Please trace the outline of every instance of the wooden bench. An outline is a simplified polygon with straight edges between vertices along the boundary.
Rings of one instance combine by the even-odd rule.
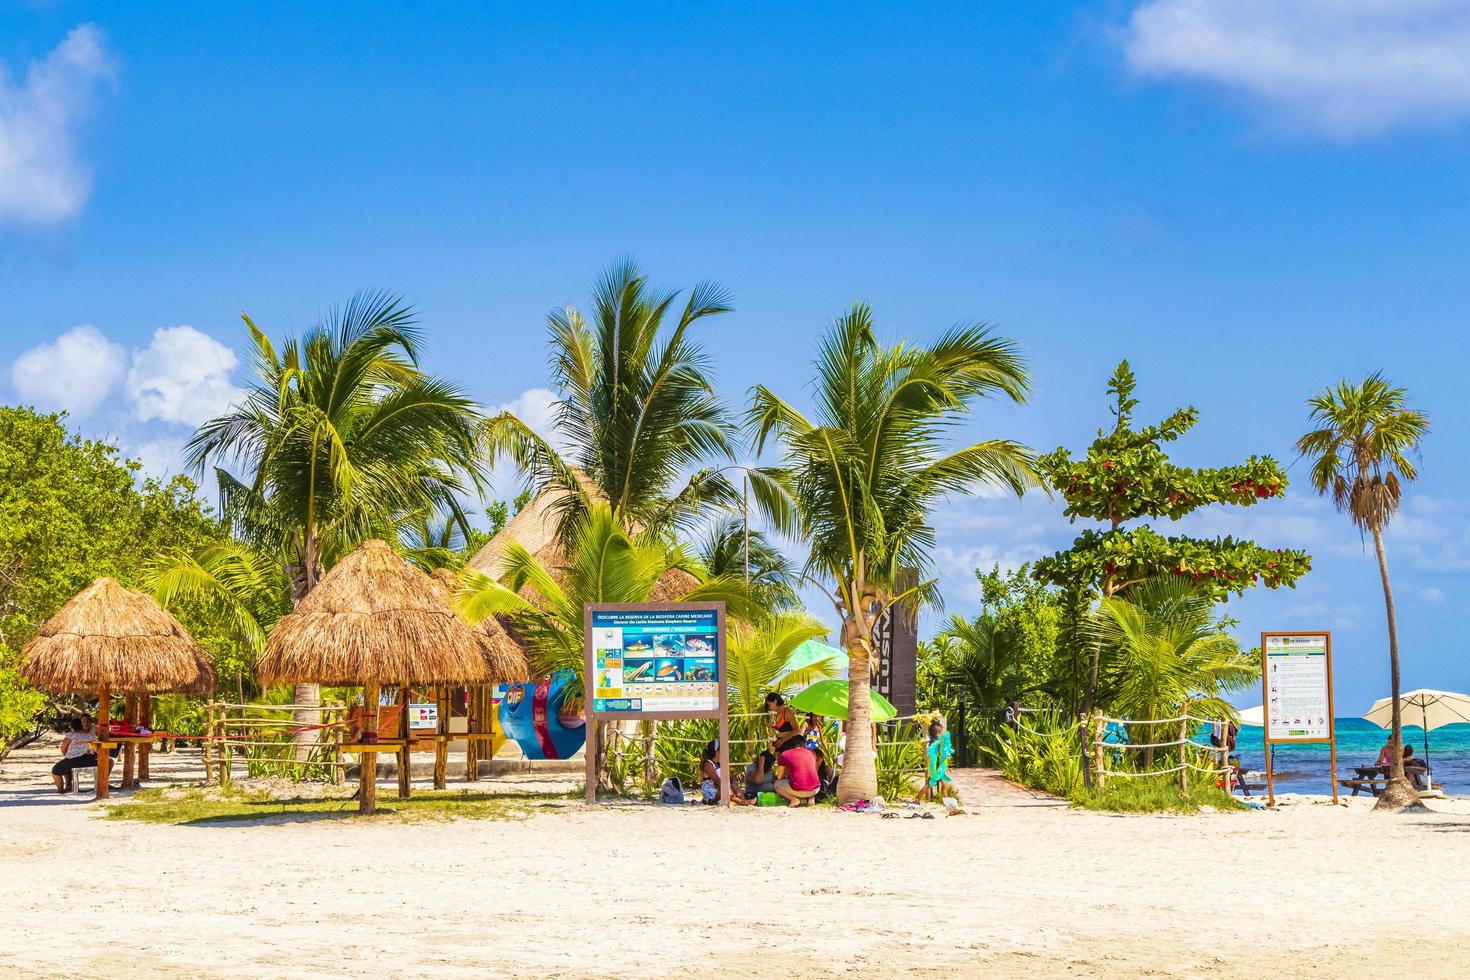
[[[1368,791],[1375,797],[1381,796],[1387,784],[1387,777],[1362,777],[1350,779],[1340,779],[1339,784],[1345,788],[1350,788],[1353,796],[1357,796],[1362,791]],[[1427,788],[1420,784],[1417,779],[1413,779],[1414,788],[1421,793],[1438,793],[1443,791],[1443,786],[1439,784],[1430,784]]]

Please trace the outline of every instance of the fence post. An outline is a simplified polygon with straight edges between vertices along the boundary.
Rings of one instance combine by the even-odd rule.
[[[206,785],[214,779],[213,764],[213,738],[214,702],[210,701],[205,704],[206,718],[204,729],[204,738],[202,744],[203,763],[206,776]]]
[[[1106,789],[1106,776],[1105,753],[1103,742],[1105,727],[1105,717],[1099,709],[1095,715],[1093,726],[1094,742],[1093,748],[1094,752],[1096,783],[1098,790]]]
[[[1187,756],[1188,744],[1188,726],[1189,722],[1186,705],[1185,714],[1181,720],[1179,754],[1181,766],[1180,771],[1180,780],[1181,792],[1188,794],[1188,761]]]

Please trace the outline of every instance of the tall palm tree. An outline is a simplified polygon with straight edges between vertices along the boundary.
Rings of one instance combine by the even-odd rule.
[[[714,390],[704,349],[691,336],[697,322],[732,310],[729,294],[715,283],[699,283],[678,308],[678,293],[653,289],[631,260],[612,266],[596,286],[590,318],[572,306],[549,313],[551,378],[560,395],[554,419],[558,434],[571,448],[563,453],[511,412],[491,418],[485,430],[492,455],[507,455],[528,473],[537,493],[552,487],[565,492],[558,500],[563,534],[601,497],[624,530],[687,530],[706,504],[734,508],[740,495],[727,476],[735,465],[738,429]],[[782,499],[770,474],[749,467],[756,502],[778,509]],[[672,329],[665,331],[665,319],[678,310]]]
[[[934,344],[882,346],[875,340],[870,308],[859,303],[837,320],[821,345],[816,365],[815,412],[812,419],[762,385],[753,389],[748,419],[758,451],[771,439],[785,451],[795,512],[809,548],[803,574],[829,587],[841,625],[841,643],[849,656],[849,713],[841,798],[846,801],[876,794],[875,756],[869,732],[871,671],[875,668],[871,635],[881,615],[896,602],[915,603],[934,594],[932,582],[924,582],[936,536],[928,521],[929,509],[948,494],[967,493],[982,485],[1001,486],[1019,495],[1037,483],[1032,452],[1017,443],[1001,439],[985,440],[945,453],[946,431],[969,414],[976,400],[999,393],[1023,402],[1029,381],[1017,346],[975,325],[949,329]],[[903,569],[919,570],[921,585],[903,590],[895,586]]]
[[[770,691],[786,693],[837,674],[836,658],[825,658],[791,670],[786,669],[794,652],[806,642],[827,636],[828,628],[803,610],[790,610],[763,617],[753,623],[737,620],[728,625],[727,663],[732,739],[747,747],[760,743],[765,732],[764,698]]]
[[[217,475],[223,512],[239,538],[282,562],[292,582],[293,604],[310,592],[325,569],[367,537],[390,537],[403,516],[436,509],[457,513],[459,497],[476,478],[476,428],[480,420],[471,402],[450,384],[421,372],[417,364],[421,339],[413,311],[395,295],[364,292],[332,312],[301,339],[289,338],[279,350],[248,317],[243,317],[253,345],[253,378],[241,402],[202,425],[186,447],[186,460],[197,473],[213,463]],[[320,695],[316,685],[298,685],[297,704],[315,703]]]
[[[1343,381],[1314,395],[1309,401],[1312,425],[1318,426],[1297,441],[1298,451],[1312,462],[1311,480],[1320,495],[1330,495],[1336,508],[1373,539],[1385,599],[1389,645],[1392,706],[1391,737],[1393,760],[1388,783],[1375,808],[1395,810],[1418,804],[1418,795],[1405,775],[1402,763],[1401,678],[1395,607],[1382,533],[1400,506],[1404,485],[1417,479],[1418,471],[1413,459],[1430,427],[1427,414],[1407,406],[1407,390],[1393,386],[1379,373],[1374,373],[1359,384]]]
[[[1024,651],[1008,640],[992,615],[982,615],[970,621],[955,615],[935,640],[934,652],[942,665],[942,681],[969,708],[983,716],[997,714],[1011,701],[1037,688],[1024,673],[1021,657]]]

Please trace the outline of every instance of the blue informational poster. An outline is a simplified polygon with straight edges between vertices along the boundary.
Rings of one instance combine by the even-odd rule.
[[[714,712],[720,709],[719,642],[718,613],[712,609],[695,608],[682,610],[591,611],[594,711],[599,714],[651,712]]]

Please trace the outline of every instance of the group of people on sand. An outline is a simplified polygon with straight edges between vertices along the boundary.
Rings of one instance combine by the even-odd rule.
[[[791,807],[810,805],[835,793],[838,772],[822,747],[823,719],[811,713],[803,719],[786,703],[783,696],[773,692],[765,698],[769,744],[746,765],[741,784],[732,783],[731,802],[737,805],[758,805],[762,794],[774,794]],[[711,741],[706,746],[701,759],[701,794],[704,803],[719,803],[718,742]]]

